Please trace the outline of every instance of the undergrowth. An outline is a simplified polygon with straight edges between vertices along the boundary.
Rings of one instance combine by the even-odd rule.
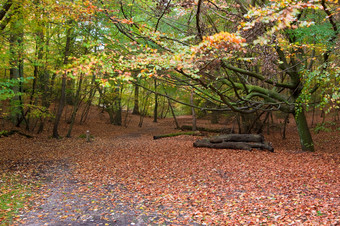
[[[335,122],[321,122],[323,123],[319,123],[315,126],[314,131],[316,134],[320,132],[320,131],[329,132],[330,132],[335,129],[333,127],[337,126]],[[340,130],[340,127],[339,127],[334,130]]]

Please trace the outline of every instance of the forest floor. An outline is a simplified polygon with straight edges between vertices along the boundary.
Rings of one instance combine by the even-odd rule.
[[[340,173],[340,139],[339,122],[333,125],[332,131],[321,131],[317,134],[313,133],[316,152],[308,153],[301,151],[296,129],[292,119],[287,129],[287,138],[283,141],[279,130],[271,130],[270,134],[264,133],[265,139],[273,144],[276,152],[210,149],[193,147],[193,142],[201,137],[184,135],[175,137],[153,140],[154,135],[177,132],[172,119],[160,119],[158,123],[153,123],[151,118],[144,118],[143,127],[138,127],[139,117],[130,115],[126,119],[127,127],[121,127],[108,124],[108,116],[93,109],[85,125],[75,125],[71,138],[54,139],[48,138],[52,134],[50,127],[41,134],[31,134],[33,138],[29,139],[19,134],[0,138],[0,183],[6,183],[5,176],[11,174],[20,179],[20,183],[28,186],[32,194],[11,223],[3,224],[24,225],[188,225],[272,225],[340,225],[340,205],[339,177]],[[94,136],[91,143],[80,137],[87,129]],[[190,125],[191,121],[190,117],[179,117],[180,124]],[[199,120],[199,126],[211,127],[209,120]],[[68,125],[64,123],[60,128],[61,135],[66,134]],[[213,126],[223,128],[228,123],[222,122]]]

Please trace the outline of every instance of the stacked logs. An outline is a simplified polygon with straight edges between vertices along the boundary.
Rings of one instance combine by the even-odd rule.
[[[204,139],[195,141],[193,145],[195,147],[203,147],[219,149],[230,149],[249,150],[256,149],[267,150],[271,152],[274,152],[274,148],[272,147],[270,143],[264,141],[264,139],[263,135],[257,134],[227,134],[225,135],[215,136],[209,139]]]

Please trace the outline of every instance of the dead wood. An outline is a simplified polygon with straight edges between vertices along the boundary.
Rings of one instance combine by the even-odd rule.
[[[203,147],[219,149],[232,149],[249,150],[249,151],[252,149],[250,145],[246,143],[242,142],[229,142],[215,143],[211,143],[208,139],[204,139],[202,140],[198,140],[193,143],[194,147]]]
[[[214,129],[202,127],[197,127],[196,129],[199,131],[215,133],[228,134],[232,133],[232,129],[228,128],[218,129]],[[181,125],[181,130],[192,130],[192,126],[188,125],[183,125],[182,127]]]
[[[204,139],[195,141],[193,145],[195,147],[203,147],[219,149],[230,149],[249,150],[256,149],[267,150],[274,153],[274,149],[270,143],[264,142],[264,138],[262,135],[256,134],[229,134],[227,135],[215,136],[215,137],[208,139]]]
[[[8,131],[1,131],[0,134],[0,139],[2,136],[7,137],[16,133],[20,135],[25,136],[27,138],[33,138],[33,136],[26,134],[17,130],[12,130]]]
[[[263,142],[265,143],[250,143],[250,145],[251,147],[256,149],[267,150],[271,152],[274,152],[274,148],[272,147],[271,143]]]
[[[189,132],[182,132],[176,133],[166,134],[153,136],[153,138],[154,140],[168,137],[173,137],[183,135],[194,135],[199,136],[202,134],[198,131],[193,131]]]
[[[224,135],[216,136],[210,139],[211,144],[212,143],[231,142],[257,142],[262,143],[264,142],[264,138],[263,135],[259,134],[226,134],[228,135]]]

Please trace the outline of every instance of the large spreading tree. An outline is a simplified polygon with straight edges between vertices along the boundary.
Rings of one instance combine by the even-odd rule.
[[[339,65],[338,58],[339,54],[338,9],[335,2],[322,0],[305,2],[296,1],[242,2],[208,1],[188,2],[163,1],[156,5],[154,11],[161,10],[161,13],[155,14],[154,23],[150,23],[143,31],[143,35],[149,38],[148,42],[149,46],[144,47],[144,52],[134,57],[127,56],[126,60],[131,70],[141,69],[142,74],[153,75],[164,81],[171,82],[175,81],[192,87],[196,93],[219,106],[223,110],[229,110],[249,114],[261,109],[268,111],[278,110],[294,115],[303,150],[314,151],[313,141],[307,123],[305,112],[313,93],[320,95],[323,103],[331,101],[331,105],[336,107],[336,103],[339,98]],[[158,31],[160,24],[164,24],[163,31]],[[170,25],[178,30],[170,29]]]

